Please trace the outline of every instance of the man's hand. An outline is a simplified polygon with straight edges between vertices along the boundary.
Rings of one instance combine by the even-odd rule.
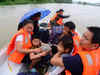
[[[61,56],[61,54],[63,53],[59,52],[57,53],[53,56],[53,57],[50,62],[51,62],[52,65],[64,67],[63,60]]]
[[[64,49],[60,46],[58,44],[57,48],[59,53],[64,53]]]
[[[45,75],[49,75],[48,71]]]

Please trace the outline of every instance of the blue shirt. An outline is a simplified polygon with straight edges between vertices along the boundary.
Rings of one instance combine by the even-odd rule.
[[[72,75],[82,75],[83,69],[83,64],[81,59],[78,53],[77,55],[73,56],[63,57],[63,61],[65,68],[66,69],[70,71]]]

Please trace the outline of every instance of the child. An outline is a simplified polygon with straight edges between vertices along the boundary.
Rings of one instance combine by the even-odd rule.
[[[33,36],[32,41],[32,46],[33,44],[32,49],[36,48],[40,48],[41,50],[41,52],[39,53],[30,53],[30,55],[29,55],[32,62],[29,68],[31,69],[31,72],[36,72],[36,69],[32,67],[36,67],[37,69],[37,67],[40,63],[39,62],[44,59],[41,58],[45,56],[48,54],[49,50],[47,50],[51,48],[48,48],[48,45],[41,43],[39,36],[35,36],[37,35]],[[47,48],[46,49],[46,47],[47,47]],[[40,66],[40,68],[41,68],[41,67]],[[39,71],[39,70],[38,69],[38,71]]]
[[[60,52],[64,54],[61,54],[61,57],[65,57],[70,56],[73,49],[73,41],[72,37],[68,36],[69,35],[64,35],[59,41],[59,42],[57,46],[59,54]],[[60,73],[64,71],[64,67],[54,66],[53,69],[54,67],[53,71],[47,73],[46,75],[57,75],[62,74]],[[53,58],[57,55],[55,54]],[[51,61],[52,63],[52,58]]]
[[[80,37],[76,31],[75,32],[76,27],[74,23],[70,21],[68,23],[67,21],[64,25],[63,35],[62,33],[61,37],[69,33],[72,33],[73,42],[74,44],[74,48],[73,55],[77,54],[77,51],[80,50],[79,44],[80,40]]]
[[[30,56],[30,60],[32,60],[32,62],[30,66],[30,69],[32,69],[32,68],[36,63],[36,62],[40,61],[41,56],[40,58],[39,53],[37,54],[33,53],[29,53],[31,54],[28,56]],[[39,37],[36,35],[35,34],[32,38],[32,49],[38,48],[42,45],[41,44]]]

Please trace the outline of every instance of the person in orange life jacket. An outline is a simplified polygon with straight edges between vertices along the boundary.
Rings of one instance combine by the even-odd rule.
[[[56,44],[56,40],[58,40],[54,37],[60,37],[58,36],[62,33],[63,29],[63,19],[65,18],[69,18],[69,16],[63,16],[63,14],[64,10],[62,9],[61,9],[57,11],[53,18],[51,18],[49,25],[51,28],[51,35],[50,40],[52,44]]]
[[[100,55],[99,57],[100,53],[100,34],[99,36],[100,32],[100,28],[98,27],[88,27],[87,30],[83,35],[80,40],[81,51],[80,49],[80,52],[79,50],[77,54],[73,56],[65,57],[61,58],[61,54],[62,54],[64,50],[62,48],[62,52],[57,53],[51,60],[51,63],[54,65],[58,66],[65,67],[66,71],[67,70],[65,75],[99,75],[98,72],[99,74],[100,68]],[[68,73],[69,71],[69,74]]]
[[[41,49],[37,48],[39,49],[30,49],[32,45],[31,43],[31,39],[32,31],[34,30],[33,23],[31,20],[26,20],[24,23],[24,24],[23,28],[18,31],[12,38],[8,46],[7,52],[6,53],[9,57],[8,56],[8,60],[18,64],[21,64],[23,59],[24,59],[25,55],[29,53],[36,53],[41,51]]]
[[[39,12],[35,14],[28,19],[33,21],[34,29],[33,31],[35,35],[39,34],[39,25],[38,21],[40,20],[41,14],[40,12]],[[18,25],[18,29],[16,30],[20,30],[22,28],[25,21],[25,19],[23,22]]]
[[[65,35],[61,39],[60,38],[58,44],[57,45],[58,54],[59,52],[62,52],[62,54],[61,57],[68,57],[68,56],[71,56],[71,53],[73,48],[73,40],[72,37],[69,36],[69,35]],[[46,75],[58,75],[61,74],[64,71],[64,67],[59,67],[59,66],[56,66],[55,69],[53,69],[53,71],[49,72]],[[62,50],[62,49],[64,49]],[[62,51],[63,51],[63,52]]]
[[[70,35],[71,33],[73,38],[74,44],[74,48],[73,55],[77,53],[79,46],[80,37],[79,36],[77,32],[75,32],[75,28],[76,28],[74,23],[70,21],[68,23],[67,21],[64,25],[64,27],[62,35],[60,37],[64,36],[65,35],[70,33]]]
[[[63,9],[59,9],[56,13],[52,19],[51,17],[50,24],[48,25],[53,26],[54,26],[57,25],[55,26],[63,25],[63,19],[65,18],[69,18],[69,16],[63,16],[64,9],[63,11]]]
[[[31,53],[29,54],[30,58],[31,61],[32,59],[32,64],[30,65],[30,69],[32,69],[32,68],[35,64],[41,60],[41,57],[46,56],[48,53],[48,51],[42,51],[38,53]],[[38,35],[34,35],[32,38],[32,48],[30,49],[40,48],[42,44],[42,41],[41,43],[40,39]]]

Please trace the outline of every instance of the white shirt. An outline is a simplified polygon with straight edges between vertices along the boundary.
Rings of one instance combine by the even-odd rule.
[[[48,75],[58,75],[62,72],[63,72],[65,68],[63,67],[58,66],[54,66],[55,68],[51,73],[50,71]],[[68,54],[62,54],[61,57],[68,57],[70,55]]]
[[[21,43],[23,40],[23,35],[21,34],[20,36],[19,34],[16,38],[16,42],[20,41]],[[31,34],[29,34],[29,38],[31,39]]]

